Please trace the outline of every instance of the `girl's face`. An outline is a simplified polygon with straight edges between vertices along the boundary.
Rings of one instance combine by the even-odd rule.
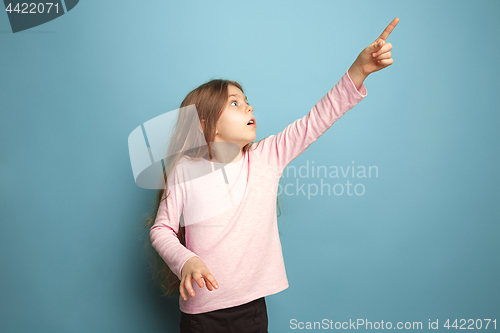
[[[216,127],[217,133],[215,138],[215,142],[231,142],[237,144],[242,148],[247,144],[255,140],[256,138],[256,130],[257,128],[255,119],[253,116],[253,107],[249,105],[246,98],[240,89],[232,85],[228,85],[228,94],[229,96],[224,109],[220,117],[217,122]],[[253,120],[253,124],[249,124],[250,120]]]

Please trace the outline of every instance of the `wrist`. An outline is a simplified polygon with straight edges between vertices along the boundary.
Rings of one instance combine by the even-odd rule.
[[[349,68],[348,72],[351,79],[355,85],[358,90],[361,86],[368,75],[363,73],[363,71],[355,64],[357,63],[353,63],[351,67]]]

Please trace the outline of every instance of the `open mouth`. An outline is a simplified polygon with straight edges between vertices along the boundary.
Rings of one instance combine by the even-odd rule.
[[[254,120],[250,120],[247,124],[249,126],[257,127],[255,121]]]

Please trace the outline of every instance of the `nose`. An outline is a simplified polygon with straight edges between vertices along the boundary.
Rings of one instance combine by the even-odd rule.
[[[253,114],[253,106],[249,105],[248,106],[247,111],[251,111]]]

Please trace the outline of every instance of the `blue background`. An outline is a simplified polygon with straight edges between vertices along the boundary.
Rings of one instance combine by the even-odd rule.
[[[152,284],[142,246],[150,231],[140,227],[155,191],[139,188],[134,182],[126,140],[133,129],[150,119],[178,107],[188,91],[213,78],[227,78],[241,82],[258,122],[257,140],[276,133],[306,113],[336,83],[366,46],[373,42],[396,16],[401,20],[386,42],[391,42],[394,64],[364,80],[369,95],[339,120],[289,166],[317,165],[336,166],[378,166],[378,176],[367,179],[329,179],[329,183],[364,183],[364,195],[280,196],[281,215],[278,219],[290,288],[266,298],[270,332],[291,331],[290,320],[309,322],[327,319],[340,322],[361,319],[377,322],[422,322],[426,331],[428,322],[438,319],[441,330],[446,319],[496,319],[500,325],[500,287],[499,138],[498,48],[500,2],[496,1],[240,1],[81,1],[70,13],[37,27],[13,35],[5,12],[0,15],[0,124],[0,172],[1,264],[0,332],[176,332],[181,317],[177,299],[159,298],[159,289]],[[319,179],[299,179],[303,183],[318,183]],[[296,180],[282,178],[282,185]]]

